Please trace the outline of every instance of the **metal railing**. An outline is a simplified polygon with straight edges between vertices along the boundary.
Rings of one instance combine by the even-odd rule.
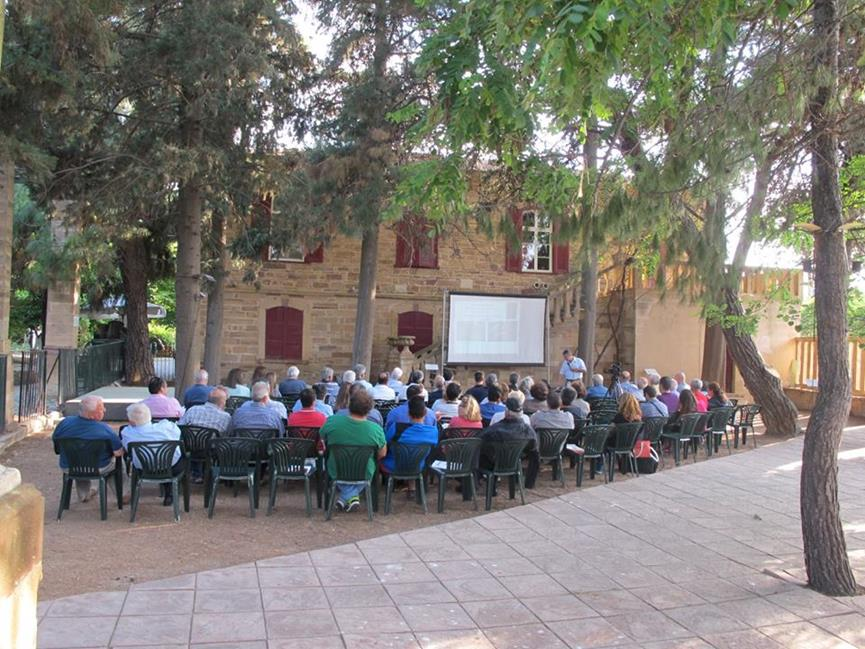
[[[15,353],[13,357],[15,361],[16,383],[18,387],[18,403],[17,408],[19,421],[27,417],[39,414],[45,414],[47,400],[48,366],[47,352],[43,350],[29,350]]]
[[[96,342],[77,352],[75,363],[75,374],[76,396],[89,392],[122,379],[125,373],[125,341],[120,340],[101,343]]]
[[[800,387],[817,388],[819,384],[817,341],[815,337],[800,337],[795,339],[796,376],[795,381],[796,386]],[[848,356],[852,393],[858,396],[865,396],[865,339],[849,339],[848,344]]]
[[[5,432],[6,422],[6,400],[7,378],[7,362],[8,356],[4,355],[0,355],[0,432]]]

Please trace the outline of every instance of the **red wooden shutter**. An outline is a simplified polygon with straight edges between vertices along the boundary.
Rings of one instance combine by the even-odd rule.
[[[400,221],[395,227],[396,240],[395,267],[404,268],[411,267],[412,257],[412,250],[410,234],[410,229],[405,221]]]
[[[513,224],[515,233],[514,237],[508,236],[506,240],[506,247],[505,252],[506,256],[505,265],[505,270],[511,272],[522,272],[523,259],[522,252],[522,232],[523,222],[522,211],[514,207],[511,211],[511,217]]]
[[[560,227],[558,223],[554,223],[552,235],[552,270],[554,274],[567,274],[569,271],[569,242],[565,239],[560,241]]]
[[[265,336],[265,357],[289,360],[298,360],[302,358],[303,325],[303,311],[289,307],[274,307],[266,311]]]
[[[323,244],[320,244],[315,250],[306,254],[304,258],[304,263],[323,263]]]
[[[414,266],[420,268],[438,268],[438,235],[432,233],[432,228],[428,226],[416,229]]]
[[[415,337],[415,344],[409,348],[413,353],[432,344],[433,340],[433,315],[422,311],[412,311],[398,314],[398,335],[411,335]]]

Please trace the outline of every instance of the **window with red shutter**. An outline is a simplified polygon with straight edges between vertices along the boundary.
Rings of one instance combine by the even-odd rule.
[[[406,217],[395,227],[396,237],[396,244],[395,267],[402,268],[428,268],[433,269],[438,268],[438,237],[430,224],[420,217]]]
[[[298,360],[302,359],[303,337],[303,311],[289,307],[282,306],[267,309],[266,313],[265,334],[265,358],[289,360]]]
[[[562,274],[569,272],[569,246],[567,242],[559,243],[556,240],[558,229],[548,216],[537,210],[525,210],[515,209],[511,212],[514,234],[507,234],[505,270],[511,272],[530,272]]]
[[[409,348],[413,353],[433,344],[433,315],[422,311],[411,311],[398,314],[398,335],[410,335],[415,337],[415,344]]]

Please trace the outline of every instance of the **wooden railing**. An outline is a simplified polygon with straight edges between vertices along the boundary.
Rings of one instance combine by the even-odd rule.
[[[796,385],[800,387],[807,387],[816,388],[819,381],[817,355],[817,342],[815,337],[801,337],[795,339],[796,349]],[[852,394],[859,396],[865,396],[865,339],[850,339],[848,343],[848,357],[851,381]]]
[[[740,281],[740,294],[752,296],[770,294],[783,285],[793,296],[800,296],[802,289],[802,274],[800,270],[780,269],[765,269],[747,268]],[[633,266],[625,269],[624,286],[626,290],[635,288],[652,289],[659,287],[656,276],[642,275]],[[598,282],[598,297],[604,296],[622,287],[623,283],[622,268],[618,266],[600,275]],[[687,269],[681,265],[675,265],[664,268],[664,284],[668,287],[673,287]]]

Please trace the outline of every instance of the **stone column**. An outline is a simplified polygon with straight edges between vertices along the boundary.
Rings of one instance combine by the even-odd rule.
[[[5,393],[5,421],[0,423],[0,429],[10,426],[14,422],[13,378],[14,370],[12,361],[9,334],[11,299],[11,262],[13,231],[14,165],[11,160],[0,160],[0,355],[6,362]]]
[[[52,281],[48,287],[47,296],[45,337],[45,347],[52,350],[67,349],[76,349],[78,337],[80,280],[77,268],[71,269],[72,276],[66,279]],[[55,246],[61,247],[73,231],[64,222],[73,205],[73,201],[54,201],[55,214],[51,222],[52,235]]]

